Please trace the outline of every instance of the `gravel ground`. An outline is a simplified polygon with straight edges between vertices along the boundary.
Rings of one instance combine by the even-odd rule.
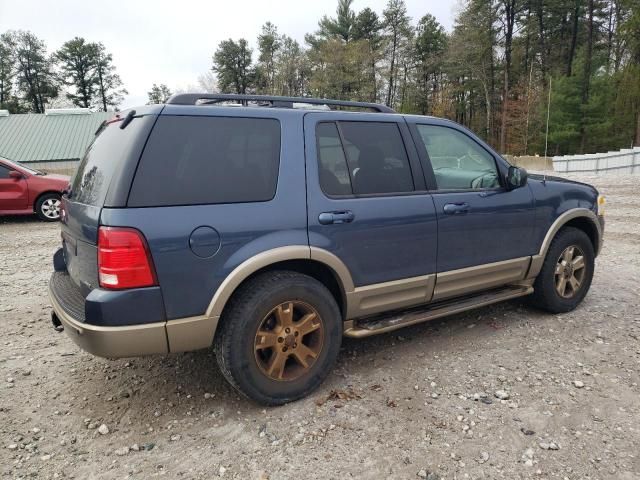
[[[640,479],[640,314],[637,309],[640,271],[640,176],[580,177],[596,185],[608,198],[605,244],[589,296],[575,312],[562,315],[544,314],[517,301],[493,306],[365,340],[345,340],[336,369],[321,388],[309,398],[283,407],[264,409],[240,398],[223,380],[210,351],[111,361],[84,354],[66,336],[51,329],[46,285],[51,269],[51,255],[59,243],[58,226],[22,218],[0,218],[0,323],[4,330],[0,346],[0,469],[3,478],[228,478],[253,479],[308,478],[353,478],[444,479],[483,478]]]

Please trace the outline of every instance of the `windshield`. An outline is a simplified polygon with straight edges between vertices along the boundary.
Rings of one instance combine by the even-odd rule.
[[[44,173],[40,171],[27,167],[23,164],[18,162],[16,162],[3,158],[2,159],[2,160],[7,166],[12,167],[16,167],[34,175],[44,175]]]

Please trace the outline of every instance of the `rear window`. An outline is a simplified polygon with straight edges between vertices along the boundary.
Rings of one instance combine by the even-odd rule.
[[[268,201],[274,197],[276,189],[280,154],[280,123],[274,119],[224,117],[174,116],[161,116],[154,127],[144,151],[131,190],[128,205],[134,207],[253,202]]]
[[[384,195],[414,191],[413,179],[409,162],[400,131],[396,123],[374,122],[323,122],[318,124],[316,130],[319,165],[320,186],[328,196],[354,195]]]
[[[145,125],[141,118],[136,118],[124,129],[120,129],[121,122],[114,122],[105,126],[95,138],[87,150],[84,157],[80,163],[72,181],[72,201],[95,206],[102,206],[104,202],[110,184],[115,172],[122,168],[123,162],[128,157],[138,141],[140,135],[144,135]]]

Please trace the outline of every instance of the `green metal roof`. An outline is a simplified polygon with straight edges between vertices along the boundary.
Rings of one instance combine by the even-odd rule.
[[[68,160],[74,160],[82,158],[86,149],[93,139],[95,132],[103,121],[113,117],[114,112],[76,113],[68,113],[61,112],[53,114],[11,114],[7,116],[0,116],[0,156],[14,161],[22,162]]]

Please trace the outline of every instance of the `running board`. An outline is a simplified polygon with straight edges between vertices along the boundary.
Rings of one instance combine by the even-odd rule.
[[[480,307],[528,295],[534,291],[532,286],[511,286],[480,293],[475,295],[439,302],[412,309],[385,315],[379,315],[345,322],[344,336],[354,338],[361,338],[393,331],[401,328]]]

